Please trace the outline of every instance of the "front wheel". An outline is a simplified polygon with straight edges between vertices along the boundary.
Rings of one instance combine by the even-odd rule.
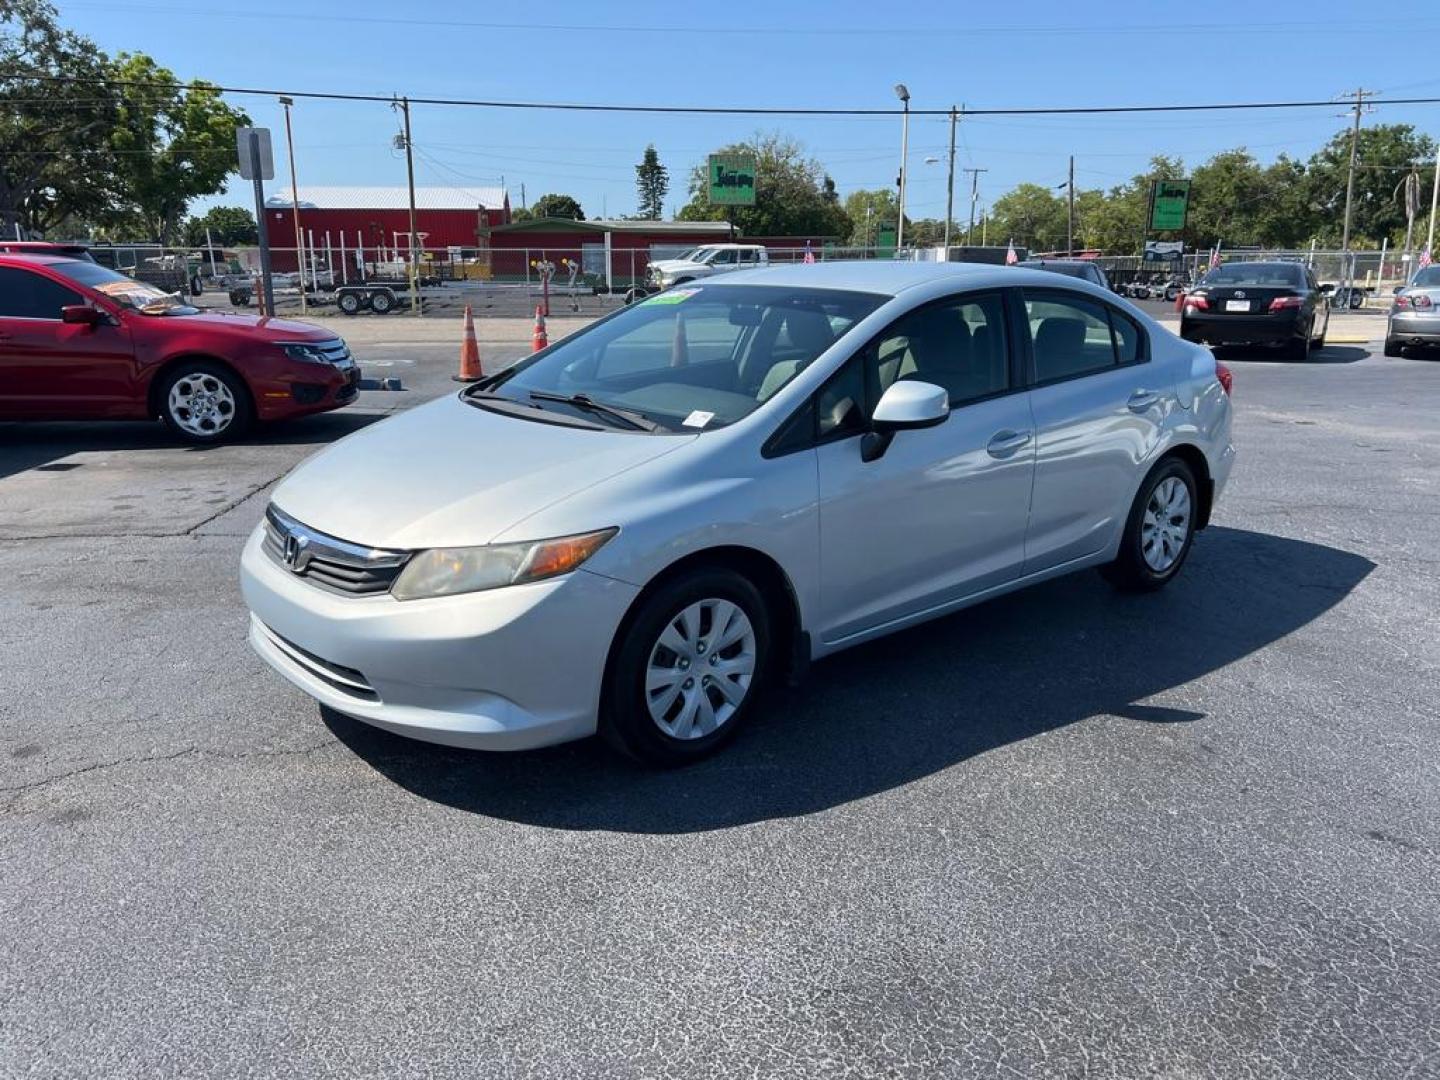
[[[1194,536],[1197,504],[1195,476],[1187,464],[1176,456],[1164,460],[1147,476],[1130,511],[1116,560],[1102,569],[1106,577],[1122,591],[1143,592],[1160,589],[1177,575],[1189,552]]]
[[[770,665],[771,633],[767,608],[761,594],[749,580],[731,571],[718,568],[694,571],[661,586],[644,601],[619,642],[606,686],[600,728],[609,743],[625,754],[651,765],[676,766],[703,758],[729,741],[750,715]]]
[[[361,299],[358,293],[350,292],[342,292],[337,299],[337,306],[341,312],[349,316],[357,315],[361,308]]]
[[[397,297],[389,290],[376,291],[371,297],[370,306],[376,314],[387,314],[395,305]]]
[[[240,437],[249,426],[253,415],[247,388],[235,373],[219,364],[202,361],[194,361],[180,365],[167,374],[159,392],[160,411],[165,424],[176,435],[189,443],[212,444]]]

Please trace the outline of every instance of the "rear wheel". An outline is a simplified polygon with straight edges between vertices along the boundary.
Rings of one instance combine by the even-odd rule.
[[[185,441],[198,444],[212,444],[239,437],[249,428],[253,415],[247,388],[234,372],[219,364],[203,361],[182,363],[166,375],[158,396],[162,418],[172,432]]]
[[[355,315],[361,310],[361,298],[357,293],[349,292],[342,292],[337,299],[337,306],[341,312],[347,315]]]
[[[395,306],[396,298],[390,290],[381,290],[376,292],[371,296],[370,305],[373,311],[379,314],[386,314]]]
[[[1391,338],[1386,337],[1384,345],[1383,353],[1385,357],[1399,357],[1403,356],[1403,347],[1399,341]]]
[[[1153,591],[1162,587],[1177,575],[1187,556],[1193,541],[1198,503],[1196,479],[1189,466],[1178,457],[1169,457],[1159,463],[1142,484],[1128,517],[1117,559],[1101,571],[1119,589],[1135,592]]]
[[[1302,361],[1308,356],[1309,348],[1308,333],[1307,336],[1290,340],[1284,347],[1284,355],[1286,359],[1294,361]]]
[[[771,645],[770,622],[763,598],[751,581],[731,571],[718,568],[693,571],[664,584],[646,599],[624,633],[609,674],[601,720],[601,733],[614,748],[643,762],[663,766],[680,765],[709,755],[731,739],[751,713],[769,667]]]

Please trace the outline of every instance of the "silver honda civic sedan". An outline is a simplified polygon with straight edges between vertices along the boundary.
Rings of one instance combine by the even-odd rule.
[[[519,750],[600,733],[621,751],[654,764],[684,763],[717,749],[755,712],[767,681],[837,651],[1057,575],[1097,566],[1121,589],[1155,590],[1177,576],[1232,468],[1230,373],[1204,348],[1182,341],[1124,300],[1082,281],[1010,267],[840,261],[760,270],[669,290],[615,313],[486,380],[353,434],[310,458],[282,482],[242,555],[252,646],[281,674],[333,710],[403,735],[454,746]]]

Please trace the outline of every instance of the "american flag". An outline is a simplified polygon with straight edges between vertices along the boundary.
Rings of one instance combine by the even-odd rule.
[[[1428,245],[1421,253],[1417,262],[1417,269],[1423,269],[1431,265],[1432,261],[1431,253]]]
[[[1019,260],[1012,240],[1009,244],[1005,259],[1005,265],[1015,265]]]
[[[803,264],[812,264],[816,262],[811,245],[811,241],[807,238],[803,260]]]
[[[1220,245],[1217,243],[1213,249],[1209,263],[1210,269],[1218,268],[1221,264],[1220,257]]]

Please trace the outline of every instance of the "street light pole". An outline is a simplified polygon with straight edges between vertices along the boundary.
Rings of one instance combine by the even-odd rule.
[[[292,206],[297,266],[299,272],[300,294],[301,315],[308,313],[301,224],[300,219],[297,175],[291,121],[291,109],[294,103],[293,98],[286,96],[280,96],[279,101],[284,108],[288,157],[292,186]]]
[[[947,189],[947,208],[944,232],[945,259],[949,261],[949,253],[953,215],[953,203],[955,164],[957,115],[956,110],[953,106],[950,113],[950,132]]]
[[[1434,259],[1434,251],[1433,247],[1435,234],[1437,203],[1440,203],[1440,147],[1437,147],[1435,171],[1432,186],[1432,199],[1426,249]]]
[[[902,101],[903,107],[902,132],[902,151],[898,181],[899,193],[899,207],[896,248],[898,253],[903,250],[903,238],[907,173],[908,145],[908,122],[910,94],[905,84],[901,83],[894,87],[895,94]]]
[[[409,214],[409,253],[408,278],[412,314],[420,315],[420,306],[417,255],[417,220],[413,160],[413,144],[411,135],[409,97],[400,98],[399,105],[403,118],[407,171]]]
[[[1075,199],[1074,182],[1074,158],[1072,154],[1069,158],[1069,167],[1067,187],[1068,204],[1067,219],[1067,257],[1073,257],[1074,251]]]

